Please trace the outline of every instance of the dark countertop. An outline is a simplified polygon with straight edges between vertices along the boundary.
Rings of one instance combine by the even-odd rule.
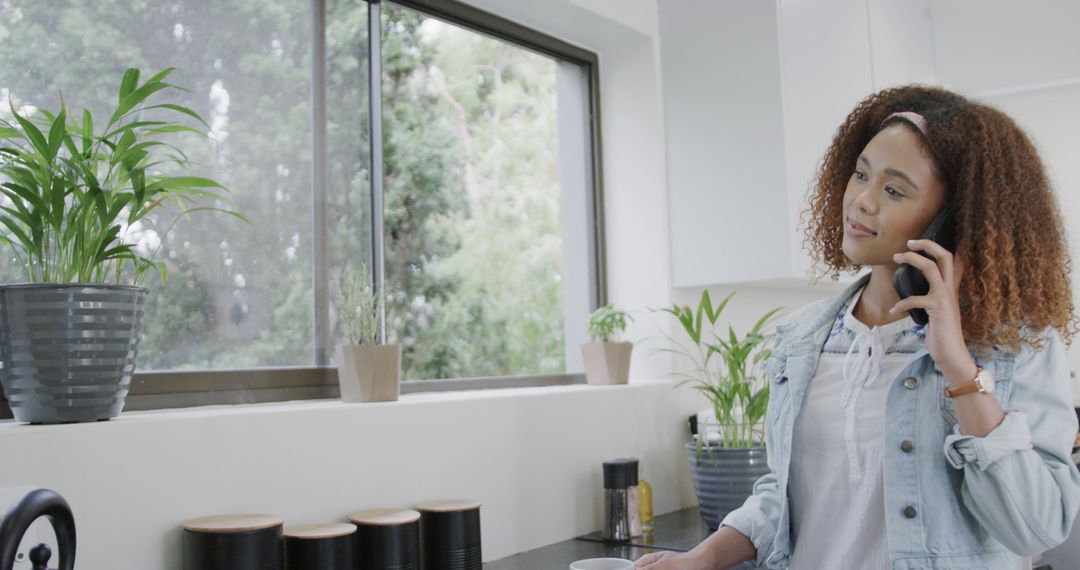
[[[711,534],[700,514],[698,507],[694,506],[655,517],[653,531],[634,538],[629,541],[609,541],[602,539],[600,530],[576,538],[578,540],[643,547],[659,550],[668,550],[684,552],[691,550]]]
[[[694,506],[655,517],[653,531],[631,541],[603,541],[599,531],[487,563],[483,565],[484,570],[566,570],[573,561],[590,558],[610,557],[634,560],[648,553],[664,550],[677,551],[686,551],[693,548],[710,534],[700,514],[698,507]]]
[[[483,570],[567,570],[573,561],[591,558],[623,558],[629,560],[634,560],[656,550],[640,547],[612,545],[575,539],[571,539],[540,548],[483,564]]]

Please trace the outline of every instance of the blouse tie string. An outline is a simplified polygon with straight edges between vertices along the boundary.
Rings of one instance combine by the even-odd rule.
[[[862,390],[872,385],[875,379],[881,376],[881,367],[884,354],[884,347],[879,333],[876,328],[857,332],[844,358],[842,373],[845,381],[840,401],[845,413],[844,438],[849,467],[849,481],[853,484],[862,477],[863,471],[858,452],[858,443],[856,431],[856,421],[857,401]]]

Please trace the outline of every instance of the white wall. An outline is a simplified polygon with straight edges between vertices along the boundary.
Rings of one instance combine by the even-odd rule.
[[[1080,21],[1080,3],[1064,0],[1035,0],[1019,3],[1002,0],[934,0],[932,5],[938,78],[943,85],[995,106],[1012,116],[1031,136],[1047,168],[1063,217],[1073,259],[1072,285],[1074,302],[1080,307],[1080,197],[1080,172],[1075,168],[1080,154],[1080,37],[1073,26]],[[1074,372],[1080,369],[1080,343],[1075,343],[1069,350],[1069,361]],[[1080,379],[1075,385],[1076,402],[1080,405]]]
[[[666,0],[660,4],[661,60],[665,101],[672,284],[687,286],[718,282],[742,282],[790,275],[792,262],[787,254],[790,231],[776,221],[776,212],[786,210],[784,142],[785,126],[782,111],[781,74],[776,5],[754,0]]]
[[[181,520],[213,514],[258,512],[284,516],[287,524],[340,521],[351,511],[374,506],[406,506],[436,498],[468,497],[480,500],[484,559],[495,559],[600,529],[602,508],[601,460],[626,456],[645,456],[659,514],[695,503],[684,450],[684,419],[702,405],[688,390],[673,390],[668,382],[609,387],[584,386],[415,395],[396,403],[366,404],[314,402],[127,414],[109,422],[54,426],[0,425],[0,445],[4,458],[0,487],[31,485],[59,490],[75,511],[78,533],[77,569],[180,569]]]

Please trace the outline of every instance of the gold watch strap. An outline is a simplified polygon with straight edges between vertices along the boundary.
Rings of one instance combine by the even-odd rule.
[[[952,398],[981,391],[982,387],[980,382],[983,369],[982,367],[977,365],[977,371],[975,377],[970,381],[955,387],[947,387],[943,390],[946,397]]]

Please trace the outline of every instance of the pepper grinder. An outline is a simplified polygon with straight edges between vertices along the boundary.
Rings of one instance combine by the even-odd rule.
[[[605,512],[602,538],[609,540],[629,540],[631,536],[631,507],[630,503],[631,485],[636,483],[637,469],[637,461],[633,459],[617,459],[603,462],[604,493]]]

